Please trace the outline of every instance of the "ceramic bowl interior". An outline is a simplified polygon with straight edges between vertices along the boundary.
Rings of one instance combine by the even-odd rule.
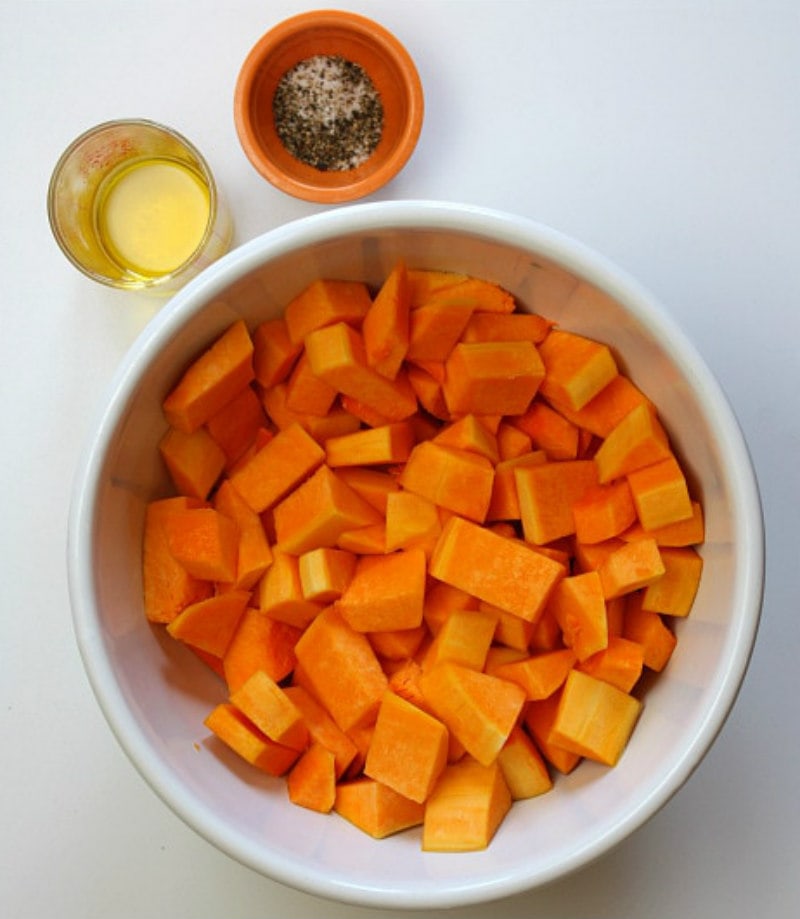
[[[118,740],[157,794],[196,831],[232,857],[279,882],[314,894],[364,906],[438,908],[486,901],[535,887],[587,864],[637,829],[679,789],[711,746],[736,697],[756,635],[763,580],[763,538],[760,503],[747,449],[726,397],[691,344],[647,292],[603,258],[555,231],[513,216],[432,201],[354,205],[295,222],[249,242],[217,262],[180,292],[146,328],[121,365],[78,471],[69,529],[69,577],[77,641],[95,693]],[[494,280],[512,291],[523,309],[544,313],[569,328],[610,343],[622,367],[655,402],[706,512],[703,578],[691,617],[677,623],[679,646],[667,669],[648,688],[642,718],[622,759],[613,770],[586,762],[542,797],[515,805],[487,850],[468,854],[422,853],[418,830],[376,842],[335,815],[322,816],[289,804],[284,781],[260,776],[210,739],[202,720],[225,693],[216,677],[174,641],[144,621],[140,572],[142,525],[146,501],[170,492],[156,447],[165,427],[159,404],[187,363],[233,320],[241,316],[252,326],[274,315],[309,281],[323,276],[361,279],[377,285],[401,255],[410,266],[454,270]]]
[[[316,202],[337,203],[364,197],[390,181],[403,167],[412,153],[421,131],[424,105],[422,88],[417,70],[409,54],[396,38],[379,24],[352,13],[333,11],[319,11],[301,14],[283,22],[264,35],[250,51],[241,69],[234,95],[234,115],[237,132],[245,153],[257,171],[278,188],[296,197]],[[272,101],[281,78],[299,62],[317,55],[340,57],[359,65],[367,73],[380,96],[383,108],[383,130],[376,148],[365,162],[349,170],[320,170],[297,159],[285,147],[276,130],[272,112]]]

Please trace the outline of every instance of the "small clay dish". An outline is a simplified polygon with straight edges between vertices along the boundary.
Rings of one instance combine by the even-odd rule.
[[[407,51],[391,33],[370,19],[349,12],[322,10],[304,13],[286,20],[265,34],[253,47],[242,66],[235,89],[234,114],[236,129],[246,155],[257,171],[279,189],[298,198],[321,203],[337,203],[361,198],[375,191],[396,176],[406,163],[415,148],[422,126],[424,103],[422,88],[417,70]],[[358,66],[377,92],[382,108],[380,138],[367,157],[359,156],[356,166],[345,168],[320,168],[292,153],[279,134],[273,109],[276,91],[287,73],[303,62],[318,56],[341,59]]]

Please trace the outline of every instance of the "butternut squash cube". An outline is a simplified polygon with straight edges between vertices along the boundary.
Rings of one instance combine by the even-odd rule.
[[[296,344],[302,344],[310,333],[320,328],[342,322],[354,325],[360,325],[372,305],[372,301],[367,287],[363,282],[337,279],[319,279],[311,283],[290,301],[283,312],[290,340]]]
[[[671,452],[666,434],[655,414],[647,404],[641,404],[630,411],[606,437],[595,453],[594,458],[597,468],[599,482],[604,483],[620,477],[669,457]]]
[[[553,741],[553,727],[563,691],[563,687],[555,693],[542,700],[530,702],[526,707],[523,719],[524,725],[535,741],[537,747],[547,761],[556,769],[563,774],[568,774],[576,768],[582,758],[581,754],[560,746]]]
[[[488,846],[512,803],[511,794],[499,764],[484,765],[467,756],[446,768],[425,807],[422,844],[423,851],[457,852],[482,850]]]
[[[423,550],[411,548],[382,556],[363,556],[358,560],[353,577],[335,606],[339,613],[352,628],[360,632],[372,632],[414,628],[422,623],[426,576],[426,558]]]
[[[455,515],[445,525],[429,564],[429,573],[435,578],[530,622],[537,620],[556,584],[565,574],[563,565],[534,550],[520,541],[502,536]]]
[[[302,629],[322,610],[323,604],[305,597],[302,590],[298,558],[277,548],[273,554],[273,562],[260,581],[257,588],[257,605],[262,612],[274,619]]]
[[[400,484],[407,490],[426,498],[435,504],[452,511],[478,523],[482,523],[486,517],[492,493],[494,470],[490,461],[485,457],[468,451],[440,445],[432,441],[423,441],[413,448],[400,476]]]
[[[280,431],[245,463],[231,474],[230,481],[251,508],[258,514],[275,504],[323,463],[325,456],[324,450],[298,423],[294,422],[289,427]]]
[[[541,700],[550,696],[558,690],[563,684],[576,661],[576,655],[572,649],[566,648],[539,653],[522,659],[500,664],[492,671],[494,675],[518,684],[523,688],[529,701]]]
[[[644,664],[644,650],[641,644],[617,635],[611,635],[605,648],[577,664],[577,669],[610,683],[625,692],[630,692],[640,678]]]
[[[597,470],[593,460],[574,460],[533,465],[518,465],[514,472],[523,530],[526,540],[537,545],[543,545],[575,532],[573,505],[582,498],[586,491],[597,484]]]
[[[296,665],[295,647],[302,630],[288,624],[273,619],[257,609],[248,606],[240,618],[238,626],[223,658],[223,673],[230,693],[234,693],[255,671],[264,670],[276,683],[284,680],[292,671]]]
[[[578,660],[582,661],[606,647],[608,642],[607,617],[603,584],[600,574],[594,570],[563,578],[555,588],[549,602],[548,607],[554,615],[561,629],[564,643],[573,650]]]
[[[326,416],[330,410],[337,396],[337,390],[313,373],[310,362],[306,353],[302,351],[288,378],[285,391],[286,397],[286,407],[292,412],[302,415]]]
[[[273,776],[283,775],[299,757],[299,751],[274,742],[267,737],[232,704],[225,702],[217,705],[206,718],[204,723],[222,742],[249,763],[259,769]]]
[[[500,459],[496,437],[475,415],[469,414],[446,425],[432,438],[434,443],[472,452],[485,457],[492,463],[497,463]]]
[[[602,391],[618,373],[616,363],[608,346],[575,333],[553,328],[538,348],[545,367],[546,373],[541,385],[542,395],[557,404],[565,404],[574,411],[578,411]]]
[[[373,723],[388,683],[387,679],[367,637],[351,628],[334,607],[329,607],[313,620],[303,633],[295,647],[297,661],[313,693],[324,705],[339,727],[346,733],[353,728]]]
[[[290,339],[286,319],[282,317],[266,320],[256,327],[252,336],[254,350],[253,359],[255,379],[263,388],[268,389],[286,380],[297,358],[302,350],[302,342],[294,342]]]
[[[354,574],[357,558],[354,553],[331,547],[320,547],[302,554],[298,559],[298,571],[302,595],[307,600],[327,605],[333,602],[341,596]]]
[[[163,402],[164,415],[169,425],[184,433],[189,434],[201,427],[254,379],[253,356],[253,343],[244,320],[237,320],[205,351],[191,364]]]
[[[364,772],[367,776],[381,782],[407,798],[422,803],[427,799],[447,762],[448,744],[448,732],[443,723],[405,699],[390,691],[384,695],[366,757]]]
[[[295,804],[320,813],[329,813],[334,807],[336,792],[335,759],[333,753],[320,744],[314,743],[304,752],[292,767],[287,777],[287,789],[290,801]]]
[[[340,393],[360,402],[386,422],[406,420],[417,411],[417,399],[405,375],[400,371],[392,381],[383,376],[368,364],[364,343],[360,333],[343,321],[314,331],[305,339],[305,347],[313,372]]]
[[[518,684],[448,661],[444,661],[429,670],[424,670],[420,678],[420,687],[427,705],[478,762],[487,765],[494,761],[520,715],[526,700],[524,691]]]
[[[360,430],[328,439],[325,444],[327,463],[331,468],[370,465],[386,465],[405,462],[408,458],[415,441],[413,426],[407,421],[403,421]]]
[[[396,264],[383,283],[362,322],[362,331],[368,363],[379,373],[389,379],[395,378],[406,356],[409,344],[409,327],[410,293],[405,263],[401,260]]]
[[[337,780],[341,778],[356,756],[357,751],[354,743],[336,724],[326,709],[301,685],[293,684],[285,687],[284,692],[301,713],[312,743],[318,744],[331,752],[334,757],[334,773]]]
[[[417,547],[422,548],[427,554],[431,553],[441,532],[441,522],[438,507],[427,498],[410,491],[398,490],[386,496],[386,552],[392,552],[398,549]]]
[[[660,672],[665,668],[673,653],[677,643],[677,638],[661,614],[642,608],[643,595],[641,591],[629,596],[624,615],[623,634],[625,638],[637,643],[642,646],[644,666],[653,671]]]
[[[335,546],[340,535],[344,532],[380,522],[380,513],[342,481],[331,468],[323,464],[304,482],[298,486],[276,506],[273,513],[277,545],[283,551],[299,555],[316,548]]]
[[[519,415],[525,412],[544,378],[544,366],[534,343],[527,341],[513,342],[458,343],[453,349],[446,363],[446,376],[443,389],[449,411],[454,414],[501,415]]]
[[[615,765],[622,754],[641,711],[642,704],[639,700],[604,681],[577,670],[571,670],[561,695],[551,734],[551,742],[573,752],[609,766]]]
[[[209,506],[173,512],[164,518],[163,524],[169,550],[174,557],[192,576],[211,581],[233,582],[236,578],[239,541],[239,528],[233,520]]]
[[[671,455],[660,461],[629,473],[627,479],[638,518],[645,530],[652,530],[691,518],[693,514],[692,504],[685,476],[675,457]]]
[[[250,600],[250,593],[246,591],[231,591],[198,601],[187,606],[167,625],[167,630],[171,636],[218,658],[223,657],[235,632],[242,615]]]
[[[362,778],[347,782],[343,782],[337,785],[334,810],[342,817],[375,839],[382,839],[411,827],[421,825],[424,817],[424,805],[406,798],[380,782],[367,778]]]
[[[509,789],[513,801],[536,797],[550,790],[553,786],[553,782],[543,758],[526,732],[519,726],[515,726],[498,756],[498,762]]]
[[[604,595],[608,600],[635,591],[656,581],[664,575],[665,568],[661,554],[655,540],[650,537],[639,540],[625,543],[610,553],[602,562],[597,570],[601,581]]]
[[[226,454],[205,428],[201,427],[189,434],[170,427],[159,442],[159,452],[166,466],[175,488],[180,495],[205,500],[226,467]]]
[[[163,521],[172,513],[200,506],[201,502],[195,499],[180,496],[151,501],[146,508],[142,553],[143,598],[145,615],[150,622],[169,623],[187,606],[209,597],[213,591],[213,583],[191,575],[170,552]]]
[[[230,700],[236,707],[240,711],[268,737],[275,742],[299,751],[304,750],[308,744],[308,730],[301,713],[279,685],[263,671],[259,670],[250,676],[231,696]]]
[[[430,361],[446,361],[453,349],[460,339],[472,312],[472,307],[455,306],[447,302],[433,302],[413,310],[410,317],[410,337],[407,357],[411,361],[419,362]]]
[[[451,661],[476,670],[482,670],[495,633],[498,618],[496,614],[482,610],[457,609],[448,613],[435,637],[428,648],[422,661],[423,669],[430,669],[443,661]]]
[[[693,547],[661,547],[659,552],[666,571],[661,578],[644,588],[642,603],[643,609],[678,617],[685,617],[689,615],[699,586],[703,565],[703,559]]]

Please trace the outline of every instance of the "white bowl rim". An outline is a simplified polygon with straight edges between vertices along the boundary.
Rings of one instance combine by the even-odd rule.
[[[178,292],[147,325],[129,349],[107,388],[107,395],[76,467],[68,518],[67,551],[68,584],[76,642],[94,695],[118,742],[151,788],[184,822],[226,854],[269,878],[306,893],[361,906],[427,909],[452,908],[500,899],[557,880],[599,858],[655,815],[691,776],[720,732],[738,696],[751,656],[759,625],[764,586],[764,525],[758,486],[746,442],[725,393],[693,345],[653,296],[621,268],[584,244],[542,223],[500,210],[454,202],[411,200],[351,204],[296,220],[257,236],[222,257]],[[748,536],[747,570],[739,573],[743,583],[737,629],[728,642],[734,650],[704,720],[691,745],[684,750],[659,788],[612,833],[593,840],[564,863],[547,865],[535,875],[521,872],[500,877],[494,882],[445,884],[436,893],[392,890],[390,905],[384,890],[356,883],[348,884],[300,871],[289,859],[255,856],[230,829],[197,809],[197,800],[178,782],[164,776],[144,737],[130,714],[105,653],[89,561],[97,509],[95,487],[110,439],[138,383],[138,368],[162,339],[167,340],[185,321],[239,277],[258,267],[261,262],[291,251],[299,241],[306,245],[336,237],[381,230],[418,228],[464,233],[530,249],[579,275],[627,305],[633,302],[668,339],[677,344],[683,365],[713,409],[730,458],[731,478]]]

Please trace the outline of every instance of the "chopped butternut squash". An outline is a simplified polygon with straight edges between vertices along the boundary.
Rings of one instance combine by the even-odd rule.
[[[150,501],[144,518],[142,556],[144,614],[219,675],[227,692],[206,718],[207,728],[246,763],[285,780],[290,802],[322,815],[334,811],[375,840],[420,825],[425,851],[473,851],[487,847],[512,803],[546,793],[586,758],[611,767],[621,758],[645,703],[648,686],[641,673],[664,670],[679,643],[671,621],[689,615],[702,579],[703,508],[652,402],[623,371],[609,346],[517,308],[513,294],[486,279],[415,267],[398,260],[381,284],[323,277],[302,289],[280,315],[254,327],[235,321],[186,370],[161,404],[168,428],[158,448],[176,496]]]

